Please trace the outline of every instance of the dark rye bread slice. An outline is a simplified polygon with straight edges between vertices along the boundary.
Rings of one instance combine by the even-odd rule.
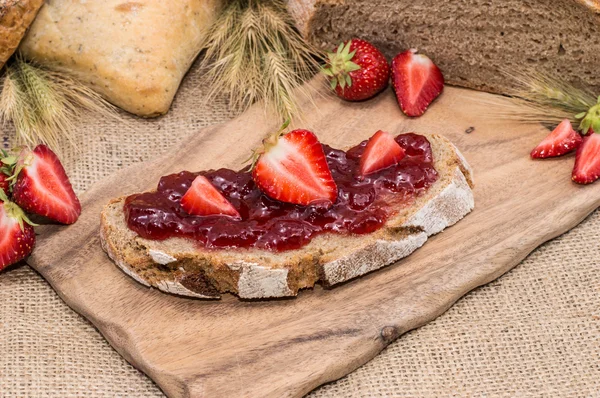
[[[405,206],[378,231],[365,235],[345,235],[329,233],[319,235],[301,249],[279,252],[271,252],[255,249],[211,250],[200,248],[192,239],[172,238],[162,241],[143,239],[127,227],[123,211],[124,197],[113,200],[104,209],[101,216],[101,237],[103,248],[121,269],[140,283],[157,288],[165,292],[201,298],[219,298],[221,293],[231,292],[242,298],[263,298],[295,296],[299,289],[313,287],[316,282],[331,286],[373,271],[407,256],[424,244],[428,237],[457,222],[473,209],[472,174],[469,165],[452,143],[442,136],[424,134],[431,143],[438,180],[410,206]]]
[[[600,0],[395,0],[287,0],[288,7],[303,35],[320,48],[332,49],[342,40],[358,37],[372,42],[390,59],[401,51],[413,47],[428,55],[441,69],[448,84],[505,94],[513,88],[514,82],[499,72],[501,68],[510,71],[533,70],[546,73],[595,91],[600,91],[600,74],[596,72],[600,61]]]

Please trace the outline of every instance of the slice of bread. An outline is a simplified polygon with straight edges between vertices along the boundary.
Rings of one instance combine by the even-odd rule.
[[[174,294],[203,298],[219,298],[221,293],[231,292],[242,298],[265,298],[295,296],[300,289],[313,287],[316,282],[329,286],[357,277],[390,264],[410,254],[425,243],[428,237],[457,222],[474,208],[474,200],[471,188],[473,183],[471,169],[464,158],[452,143],[442,136],[424,134],[431,143],[438,180],[410,206],[402,207],[381,229],[367,235],[345,235],[330,233],[318,235],[309,243],[300,249],[281,252],[271,252],[255,249],[212,250],[201,248],[192,239],[172,238],[162,241],[143,239],[127,227],[123,211],[124,197],[113,200],[104,209],[101,216],[101,237],[103,248],[121,269],[140,283]]]

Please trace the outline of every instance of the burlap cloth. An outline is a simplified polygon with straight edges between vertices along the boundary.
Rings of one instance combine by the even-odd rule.
[[[498,280],[467,295],[446,313],[431,323],[402,337],[369,363],[348,376],[314,391],[311,397],[458,396],[600,396],[600,212],[596,211],[576,228],[539,248],[513,270]],[[67,307],[41,277],[25,264],[0,274],[0,397],[81,396],[94,397],[135,396],[140,397],[163,396],[152,381],[121,358],[90,323]],[[198,79],[200,71],[193,69],[187,77],[169,114],[157,120],[143,121],[130,117],[125,125],[106,120],[83,120],[76,140],[80,151],[65,149],[63,158],[76,189],[81,192],[99,179],[129,164],[149,159],[161,153],[201,127],[225,121],[233,116],[224,98],[204,105],[203,91]],[[14,137],[13,130],[4,128],[3,145],[8,148]]]

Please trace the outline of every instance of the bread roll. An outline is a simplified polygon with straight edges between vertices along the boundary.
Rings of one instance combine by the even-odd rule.
[[[143,117],[153,117],[167,112],[182,79],[200,50],[199,46],[206,28],[214,19],[223,0],[181,0],[177,1],[147,0],[128,1],[120,0],[90,0],[84,1],[54,0],[45,4],[22,43],[21,50],[26,57],[45,65],[55,65],[73,73],[83,82],[95,89],[109,101],[127,111]]]

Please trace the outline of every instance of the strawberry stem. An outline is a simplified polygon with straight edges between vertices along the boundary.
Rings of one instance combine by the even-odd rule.
[[[0,189],[0,201],[2,202],[7,215],[12,218],[16,219],[22,231],[24,230],[24,226],[23,221],[32,226],[38,226],[38,224],[34,223],[30,220],[22,209],[15,203],[10,201],[6,195],[3,190]]]
[[[321,69],[323,73],[330,78],[330,85],[333,90],[339,85],[343,89],[352,85],[352,80],[349,73],[360,69],[362,68],[351,60],[355,56],[356,50],[350,52],[351,40],[350,40],[345,44],[341,42],[335,53],[327,53],[328,60],[327,65]]]
[[[267,150],[271,148],[277,144],[279,138],[283,135],[283,131],[290,125],[292,119],[287,118],[281,126],[278,131],[274,133],[267,136],[262,142],[262,146],[253,151],[249,158],[244,161],[244,163],[251,161],[250,170],[253,170],[260,156],[260,155],[264,154]]]
[[[287,128],[291,122],[291,119],[289,118],[287,118],[282,125],[279,130],[279,132],[281,132]]]
[[[587,112],[582,112],[574,117],[581,120],[579,127],[583,135],[587,135],[590,129],[596,133],[600,133],[600,96],[596,104],[589,108]]]

